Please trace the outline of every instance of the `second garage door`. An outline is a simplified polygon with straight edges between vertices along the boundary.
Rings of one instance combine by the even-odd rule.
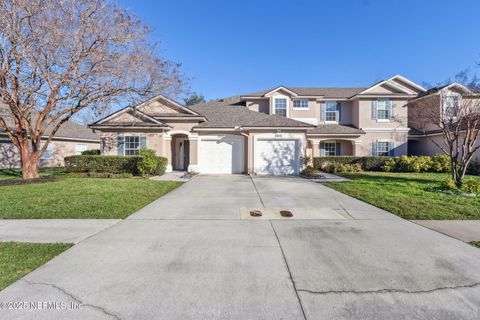
[[[298,175],[300,164],[300,158],[299,141],[296,139],[258,139],[255,143],[254,149],[255,155],[254,159],[255,163],[255,173],[261,175]]]
[[[239,173],[244,172],[244,137],[237,135],[206,135],[201,137],[201,140],[199,146],[199,172],[212,174]]]

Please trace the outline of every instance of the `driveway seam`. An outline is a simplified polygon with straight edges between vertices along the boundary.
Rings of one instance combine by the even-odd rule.
[[[284,261],[286,267],[294,290],[301,310],[303,315],[303,317],[305,320],[307,319],[303,305],[297,289],[296,284],[294,280],[291,272],[290,267],[286,258],[286,256],[282,247],[277,233],[275,229],[271,220],[269,220],[272,229],[277,241],[283,257]]]
[[[251,175],[249,176],[252,183],[256,192],[261,203],[263,207],[264,209],[265,207],[265,205],[262,198],[261,197],[256,185]]]

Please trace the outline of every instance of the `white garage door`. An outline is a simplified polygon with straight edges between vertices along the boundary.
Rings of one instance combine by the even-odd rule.
[[[276,140],[278,139],[258,139],[255,144],[254,148],[255,156],[255,173],[261,175],[298,175],[300,163],[300,153],[298,140],[294,139]]]
[[[234,135],[212,135],[210,136],[201,136],[201,140],[199,146],[199,172],[202,173],[216,174],[233,173],[240,173],[244,172],[244,139],[242,136]]]

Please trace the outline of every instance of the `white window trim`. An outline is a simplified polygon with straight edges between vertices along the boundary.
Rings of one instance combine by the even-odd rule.
[[[307,99],[293,99],[292,105],[293,104],[292,110],[309,110],[310,108],[309,104],[309,100]],[[295,101],[305,101],[307,102],[307,106],[306,108],[302,107],[295,107]]]
[[[377,139],[376,141],[375,139],[376,147],[376,155],[374,156],[379,156],[378,145],[379,142],[388,142],[390,144],[395,145],[394,140],[388,139]],[[394,149],[391,149],[387,152],[389,153]]]
[[[336,120],[334,121],[330,121],[326,120],[323,122],[326,124],[337,124],[339,123],[339,119],[340,115],[339,111],[335,111],[336,113]],[[327,105],[328,103],[332,103],[335,104],[335,107],[338,103],[338,101],[334,100],[330,100],[332,101],[325,101],[325,119],[327,118],[327,112],[334,112],[332,111],[328,111],[327,109]]]
[[[392,105],[392,109],[393,109],[393,105],[390,99],[388,98],[378,98],[377,101],[377,107],[376,122],[379,123],[387,123],[391,122],[391,121],[390,117],[387,119],[379,119],[378,114],[379,108],[378,108],[380,100],[381,101],[386,101]],[[390,116],[392,115],[388,115]]]
[[[51,141],[48,145],[44,152],[41,154],[40,159],[41,160],[53,160],[55,157],[55,147],[54,142]],[[51,156],[47,157],[44,156],[46,151],[50,151],[51,152]],[[41,148],[43,148],[44,143],[43,145],[42,143]]]
[[[286,117],[288,118],[290,117],[289,106],[289,98],[288,96],[280,95],[274,95],[276,96],[272,96],[272,102],[271,107],[272,113],[270,114],[276,114],[275,111],[275,107],[276,99],[285,99],[286,101]]]
[[[127,137],[137,137],[138,139],[138,149],[135,149],[129,148],[129,150],[136,150],[140,151],[141,139],[141,135],[139,134],[132,134],[124,133],[123,138],[123,156],[127,156],[126,153],[127,150],[126,145],[127,145],[126,140]]]
[[[331,156],[334,157],[332,156],[337,156],[338,151],[337,148],[337,144],[338,142],[334,140],[322,140],[324,141],[319,141],[319,146],[317,147],[321,148],[321,144],[335,144],[335,155]],[[324,155],[325,157],[329,157],[331,155]]]

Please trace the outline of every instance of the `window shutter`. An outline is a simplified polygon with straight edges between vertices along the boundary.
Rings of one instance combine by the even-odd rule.
[[[377,156],[377,142],[372,142],[372,156]]]
[[[337,102],[336,107],[337,112],[338,116],[338,117],[337,121],[340,122],[341,120],[341,103],[339,102]]]
[[[390,141],[389,144],[389,156],[395,156],[395,148],[394,141]]]
[[[123,156],[124,154],[124,136],[122,135],[118,135],[117,138],[117,155]]]
[[[336,143],[336,156],[340,156],[341,154],[341,143]]]
[[[377,100],[373,100],[372,103],[372,119],[375,120],[377,119]]]
[[[325,121],[326,117],[326,105],[325,103],[321,103],[320,106],[320,112],[321,110],[320,117],[320,121]]]
[[[390,118],[393,119],[394,117],[394,105],[390,100],[389,102]]]
[[[141,138],[140,136],[140,149],[145,149],[147,147],[146,144],[146,136],[142,136]]]
[[[325,152],[324,143],[320,143],[320,156],[325,156]]]

